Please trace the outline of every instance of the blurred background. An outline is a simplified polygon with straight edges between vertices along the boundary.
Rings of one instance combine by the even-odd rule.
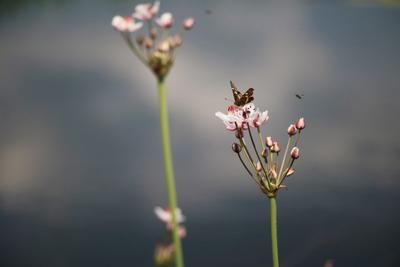
[[[192,14],[196,19],[196,27],[187,34],[175,65],[167,80],[173,146],[179,203],[187,217],[188,236],[184,241],[186,265],[190,267],[219,266],[270,266],[271,262],[267,199],[251,181],[231,151],[232,135],[214,115],[216,111],[224,111],[229,103],[224,98],[232,98],[228,80],[233,79],[241,89],[255,87],[255,105],[270,111],[270,121],[263,131],[285,143],[287,126],[301,115],[306,118],[307,126],[301,141],[302,157],[296,164],[297,173],[288,180],[288,190],[279,194],[279,230],[281,266],[322,266],[330,258],[339,266],[400,266],[399,239],[400,145],[398,141],[400,104],[400,7],[397,1],[226,1],[163,0],[160,11],[172,11],[179,22]],[[138,1],[34,1],[10,1],[0,2],[0,266],[57,266],[153,266],[154,245],[164,234],[164,225],[154,216],[153,207],[167,205],[159,129],[157,90],[154,77],[130,52],[118,33],[109,25],[114,14],[130,14]],[[295,97],[296,93],[305,95],[301,101]]]

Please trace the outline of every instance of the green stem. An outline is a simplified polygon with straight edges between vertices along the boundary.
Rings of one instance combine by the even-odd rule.
[[[269,197],[270,201],[270,212],[271,228],[272,248],[273,267],[279,267],[278,247],[277,227],[277,209],[276,196]]]
[[[175,259],[176,267],[183,267],[184,265],[182,249],[181,241],[179,235],[179,226],[177,222],[176,214],[177,204],[177,200],[174,175],[173,163],[170,140],[169,132],[168,111],[166,93],[166,87],[163,79],[159,79],[158,82],[159,95],[160,115],[160,122],[162,139],[164,162],[165,171],[167,187],[168,195],[169,207],[171,208],[172,212],[173,235],[173,239],[175,250]]]

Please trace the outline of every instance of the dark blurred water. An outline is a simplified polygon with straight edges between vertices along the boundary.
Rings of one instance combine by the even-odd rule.
[[[279,235],[282,266],[322,266],[327,259],[333,259],[336,266],[400,266],[398,247],[400,217],[398,213],[399,194],[400,148],[398,137],[400,66],[400,9],[394,6],[335,3],[307,2],[164,1],[162,10],[174,11],[179,20],[193,14],[197,20],[196,29],[185,36],[185,42],[168,82],[173,144],[180,205],[187,217],[188,237],[183,241],[187,266],[271,266],[268,224],[268,201],[250,181],[230,151],[231,136],[213,114],[218,110],[224,110],[230,93],[228,82],[232,78],[242,87],[255,87],[257,105],[270,111],[270,122],[264,130],[284,141],[287,124],[302,114],[309,122],[301,144],[303,153],[295,176],[288,181],[289,189],[279,195]],[[0,266],[151,266],[154,245],[163,234],[163,225],[153,216],[153,206],[167,205],[158,124],[157,96],[153,77],[129,52],[120,37],[110,26],[112,15],[119,13],[130,13],[135,3],[124,1],[82,1],[62,2],[42,1],[40,5],[20,1],[20,5],[3,5],[0,29]],[[304,93],[302,102],[295,98],[294,93]]]

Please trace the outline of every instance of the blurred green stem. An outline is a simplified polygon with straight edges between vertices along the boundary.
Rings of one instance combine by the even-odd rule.
[[[181,241],[179,235],[179,227],[177,221],[176,213],[177,207],[177,200],[175,183],[174,174],[172,154],[170,140],[169,127],[168,112],[166,92],[166,88],[165,84],[164,79],[159,79],[158,82],[159,95],[160,117],[160,122],[163,148],[164,164],[166,179],[168,195],[169,207],[171,208],[173,228],[173,239],[175,250],[175,259],[176,267],[184,267],[182,248]]]
[[[274,196],[269,198],[270,202],[270,211],[271,229],[272,249],[273,267],[279,267],[278,245],[277,228],[277,209],[276,196]]]

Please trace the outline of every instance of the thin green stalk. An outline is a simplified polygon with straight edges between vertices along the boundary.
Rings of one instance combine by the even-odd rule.
[[[173,239],[175,250],[175,259],[176,267],[184,267],[183,255],[181,241],[179,236],[179,232],[177,220],[176,216],[177,202],[174,174],[172,154],[170,140],[169,130],[168,111],[166,93],[166,87],[163,79],[159,79],[158,82],[159,95],[160,117],[160,122],[162,139],[164,162],[165,171],[167,187],[168,195],[169,207],[171,208],[172,212],[173,235]]]
[[[270,202],[270,214],[271,230],[272,250],[273,267],[279,267],[278,245],[277,228],[277,209],[276,196],[274,196],[269,198]]]

